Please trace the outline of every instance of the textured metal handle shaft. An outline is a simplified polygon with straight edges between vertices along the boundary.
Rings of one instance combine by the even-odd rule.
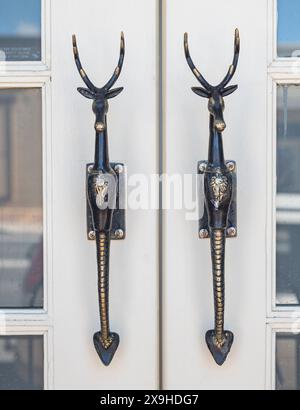
[[[96,235],[97,257],[98,271],[98,281],[99,303],[100,316],[101,330],[101,340],[104,348],[108,348],[112,342],[112,336],[110,335],[109,312],[109,268],[110,246],[110,237],[108,233],[102,232],[97,232]]]
[[[211,250],[213,275],[214,297],[215,321],[215,326],[214,330],[211,330],[206,333],[206,341],[210,351],[218,365],[223,365],[232,347],[234,336],[232,332],[224,330],[225,293],[225,253],[226,233],[226,229],[211,229]]]
[[[225,253],[225,247],[226,235],[225,230],[220,229],[216,229],[211,231],[211,247],[212,257],[213,275],[214,297],[215,319],[215,332],[216,342],[221,346],[224,342],[224,321],[225,299],[225,279],[224,275]]]
[[[109,312],[109,271],[110,249],[110,232],[96,232],[97,259],[98,271],[98,282],[99,304],[101,331],[94,334],[94,344],[97,352],[104,365],[108,366],[110,364],[119,345],[119,335],[115,333],[110,333]]]

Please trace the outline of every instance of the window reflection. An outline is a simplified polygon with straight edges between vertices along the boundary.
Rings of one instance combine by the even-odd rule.
[[[41,61],[41,0],[0,0],[0,61]]]
[[[0,308],[43,308],[43,238],[42,183],[42,110],[41,89],[20,89],[0,90]]]
[[[277,278],[276,282],[277,288],[277,305],[283,306],[287,305],[294,306],[300,305],[300,254],[299,249],[300,225],[286,225],[277,225]]]
[[[277,96],[277,252],[276,269],[277,273],[276,282],[277,287],[276,292],[276,301],[278,306],[296,306],[300,305],[300,254],[299,250],[300,236],[300,123],[300,86],[292,84],[290,85],[278,85]]]
[[[0,336],[0,390],[42,390],[44,385],[44,367],[43,358],[44,354],[43,347],[43,336]]]
[[[278,48],[277,52],[279,57],[300,57],[300,27],[299,23],[300,13],[300,4],[299,0],[277,0],[278,6],[278,31],[277,35],[278,41]]]
[[[281,333],[276,334],[276,390],[300,390],[300,334]]]
[[[300,180],[299,176],[300,172],[300,85],[287,85],[278,85],[277,92],[277,189],[278,193],[293,193],[300,194]]]

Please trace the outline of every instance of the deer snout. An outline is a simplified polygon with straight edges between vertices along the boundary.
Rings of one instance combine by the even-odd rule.
[[[222,132],[225,130],[226,126],[225,122],[220,120],[216,120],[215,123],[215,129],[216,127],[217,131]]]

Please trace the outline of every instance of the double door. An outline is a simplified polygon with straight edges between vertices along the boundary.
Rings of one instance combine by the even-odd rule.
[[[18,10],[19,23],[28,23],[21,33],[30,44],[4,47],[0,76],[0,100],[2,139],[2,167],[13,180],[3,178],[2,233],[3,250],[0,275],[0,375],[17,374],[18,386],[11,377],[10,386],[52,389],[244,389],[299,388],[299,290],[296,241],[299,234],[297,176],[300,97],[297,86],[300,80],[297,58],[287,51],[291,34],[293,1],[257,0],[247,1],[165,0],[86,0],[31,0],[29,10]],[[236,336],[230,353],[222,368],[215,363],[205,343],[205,332],[213,327],[214,313],[210,241],[198,239],[199,200],[197,193],[197,162],[207,159],[209,132],[207,101],[193,94],[190,88],[199,85],[189,69],[184,55],[183,36],[188,31],[192,58],[201,73],[212,84],[219,82],[227,72],[233,56],[233,37],[236,26],[240,30],[241,46],[239,65],[232,83],[240,85],[238,91],[225,99],[224,119],[227,125],[223,138],[226,159],[237,161],[237,237],[226,241],[226,295],[225,324]],[[110,366],[103,366],[94,348],[92,336],[99,328],[96,254],[95,243],[86,239],[86,166],[94,157],[94,118],[90,101],[82,98],[75,89],[83,85],[74,63],[71,37],[76,32],[82,64],[90,77],[100,88],[111,75],[118,59],[118,43],[121,29],[125,33],[126,53],[123,70],[116,86],[124,86],[124,92],[110,102],[108,115],[110,159],[127,165],[126,240],[112,242],[110,258],[110,314],[112,330],[120,334],[120,345]],[[295,28],[292,49],[299,39]],[[23,149],[18,137],[19,131],[23,138]],[[12,11],[5,0],[8,15]],[[35,22],[39,28],[38,34],[33,28]]]

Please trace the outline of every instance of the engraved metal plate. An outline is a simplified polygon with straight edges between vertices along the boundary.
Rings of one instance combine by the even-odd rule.
[[[114,212],[112,224],[111,237],[112,240],[124,240],[126,237],[126,222],[125,211],[127,198],[126,197],[126,189],[127,169],[125,165],[121,163],[111,163],[111,167],[114,169],[121,167],[122,171],[121,173],[117,172],[116,173],[118,180],[118,188],[117,203],[116,208]],[[91,212],[90,207],[87,200],[86,206],[87,214],[87,237],[89,241],[95,240],[94,234],[95,230],[93,223],[93,220]],[[89,169],[95,164],[91,163],[86,165],[86,181],[89,174]],[[118,235],[118,232],[122,232],[122,236]]]
[[[197,171],[198,175],[197,188],[198,193],[199,215],[199,233],[207,231],[208,234],[201,238],[205,239],[210,237],[209,232],[208,217],[205,205],[204,186],[204,177],[205,169],[207,165],[207,161],[199,161]],[[232,201],[230,206],[228,223],[227,232],[227,238],[233,238],[237,237],[237,184],[236,161],[226,161],[226,165],[233,165],[233,170],[231,171],[233,183],[232,188],[233,192]],[[234,232],[234,234],[231,233]]]

